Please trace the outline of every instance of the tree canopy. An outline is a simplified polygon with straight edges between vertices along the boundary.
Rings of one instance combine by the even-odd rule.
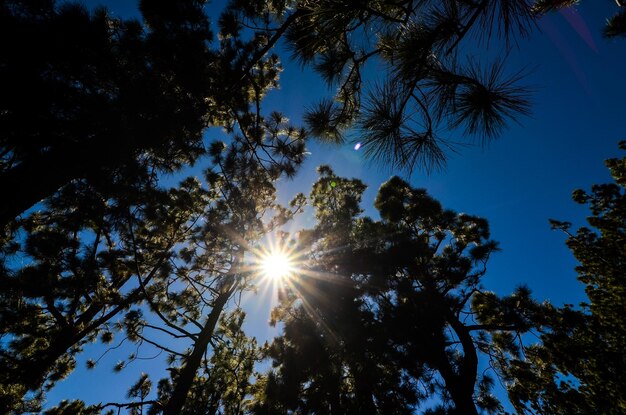
[[[575,3],[571,1],[483,0],[229,1],[212,24],[205,0],[140,0],[138,18],[123,18],[73,2],[7,0],[0,2],[0,230],[0,413],[94,414],[126,411],[132,414],[404,414],[420,410],[427,414],[503,413],[503,407],[494,394],[494,378],[503,380],[515,409],[521,413],[626,413],[623,378],[625,341],[623,264],[626,158],[607,161],[616,183],[575,192],[574,200],[591,208],[590,226],[571,233],[569,223],[553,221],[553,226],[567,233],[590,303],[561,307],[535,301],[523,285],[509,295],[498,295],[482,285],[489,257],[499,250],[485,219],[446,209],[428,193],[395,175],[381,186],[374,204],[380,218],[364,216],[361,200],[366,187],[362,181],[337,176],[330,166],[322,166],[308,198],[298,193],[287,207],[277,203],[277,181],[294,176],[306,158],[309,136],[335,143],[356,139],[369,157],[399,170],[440,168],[457,143],[487,142],[530,111],[530,94],[519,68],[507,69],[504,59],[484,60],[465,52],[470,39],[482,46],[499,37],[505,50],[532,30],[538,15]],[[259,242],[273,232],[298,258],[278,293],[280,302],[271,319],[283,332],[269,344],[261,346],[243,330],[246,313],[236,299],[257,287]],[[76,369],[77,357],[96,342],[105,352],[86,361],[87,369],[102,370],[102,356],[126,343],[134,349],[112,369],[136,380],[124,398],[114,396],[110,402],[85,403],[80,395],[45,405],[46,393]],[[296,61],[313,69],[336,93],[307,109],[301,128],[265,105],[264,97],[278,86],[282,63],[275,49],[286,44]],[[144,350],[158,351],[167,369],[159,378],[132,370]],[[282,227],[308,204],[313,207],[314,226],[289,236]],[[606,36],[623,36],[623,11],[607,22]],[[197,177],[185,178],[182,170],[201,163]],[[162,177],[175,173],[178,185],[164,187]],[[208,137],[211,127],[221,127],[222,141]],[[370,67],[383,68],[378,79],[371,79]],[[528,346],[528,336],[538,334],[540,343]],[[266,374],[259,364],[264,361],[273,366]]]
[[[299,234],[299,248],[306,252],[305,268],[286,284],[289,293],[275,317],[284,324],[283,335],[275,340],[269,350],[274,369],[262,380],[265,388],[253,413],[352,414],[400,414],[419,409],[432,413],[477,414],[479,409],[492,413],[502,409],[491,391],[493,377],[479,371],[479,355],[492,356],[496,352],[519,354],[520,336],[533,326],[532,316],[544,307],[531,300],[528,289],[521,287],[509,297],[498,297],[484,288],[481,283],[489,256],[497,250],[497,243],[491,240],[487,222],[481,218],[445,209],[422,189],[415,189],[396,176],[380,187],[376,201],[381,220],[360,216],[359,202],[365,186],[358,180],[339,178],[327,167],[321,167],[321,178],[314,184],[310,199],[316,209],[317,227]]]
[[[202,132],[207,126],[233,126],[238,113],[275,84],[279,70],[277,55],[266,55],[283,36],[299,60],[314,67],[337,91],[336,101],[324,100],[306,116],[311,133],[337,141],[349,125],[359,126],[367,154],[397,166],[431,168],[443,163],[450,140],[438,136],[439,124],[485,138],[496,137],[508,121],[528,112],[527,90],[518,85],[519,74],[507,75],[501,62],[484,65],[459,57],[459,44],[472,31],[486,31],[485,40],[495,33],[508,38],[532,28],[530,5],[524,1],[504,3],[487,0],[480,2],[369,2],[346,5],[334,2],[231,2],[219,19],[219,42],[216,46],[210,23],[203,9],[204,1],[140,2],[142,21],[114,18],[103,8],[90,13],[82,6],[70,3],[59,6],[52,0],[39,2],[5,1],[0,12],[2,32],[1,99],[0,186],[8,197],[0,210],[0,225],[4,225],[72,180],[84,180],[101,187],[121,177],[137,176],[137,170],[168,172],[195,161],[203,153]],[[360,70],[372,58],[381,59],[387,67],[388,77],[381,85],[367,87]],[[381,34],[373,37],[367,33],[374,28]],[[246,21],[254,22],[254,29],[247,29]]]
[[[614,182],[594,185],[590,192],[576,190],[573,194],[573,201],[588,206],[591,215],[588,218],[589,227],[582,226],[575,232],[571,232],[571,223],[553,220],[553,227],[566,233],[568,246],[579,263],[576,269],[579,281],[584,284],[589,301],[581,303],[576,309],[570,306],[550,310],[546,326],[541,330],[540,343],[526,349],[525,358],[503,359],[501,363],[505,369],[510,398],[520,413],[560,413],[583,414],[593,413],[622,414],[626,412],[625,381],[622,375],[626,367],[626,327],[624,317],[626,302],[624,274],[624,262],[626,258],[626,157],[608,159],[606,163]],[[621,149],[626,151],[626,143],[620,142]]]
[[[508,123],[529,113],[529,89],[522,84],[522,68],[506,71],[502,60],[487,63],[476,60],[464,52],[464,41],[471,37],[478,38],[485,44],[493,37],[500,37],[511,43],[517,36],[525,36],[534,27],[534,18],[528,1],[381,1],[349,2],[321,0],[317,1],[240,2],[232,1],[224,18],[234,23],[243,20],[267,30],[267,36],[283,32],[295,59],[312,68],[336,91],[334,99],[325,99],[310,108],[305,117],[309,131],[315,136],[330,142],[345,141],[347,129],[356,128],[355,140],[360,142],[369,157],[397,168],[433,170],[444,165],[448,151],[455,147],[454,143],[471,141],[473,137],[483,142],[498,137]],[[368,64],[384,67],[384,79],[372,81],[365,69]],[[282,23],[278,28],[272,27],[273,18]]]
[[[214,240],[209,262],[218,269],[206,270],[203,278],[222,280],[208,271],[225,272],[230,264],[224,259],[234,251],[219,241],[232,239],[234,231],[249,244],[259,233],[256,215],[273,208],[278,221],[285,220],[286,211],[273,203],[273,181],[283,174],[292,175],[304,157],[304,131],[291,126],[280,113],[262,114],[261,101],[267,89],[275,86],[278,59],[257,54],[257,41],[228,38],[212,49],[213,36],[201,1],[140,2],[142,22],[111,17],[105,9],[89,11],[82,5],[11,1],[0,4],[0,25],[3,36],[0,79],[2,83],[0,187],[6,196],[0,216],[2,255],[0,259],[2,337],[0,407],[37,410],[44,388],[49,388],[74,369],[74,357],[84,344],[98,340],[108,344],[119,329],[114,321],[124,312],[137,324],[138,310],[127,311],[146,302],[166,325],[180,312],[171,298],[164,316],[159,309],[160,294],[181,277],[180,260],[197,261],[181,248],[204,237]],[[183,180],[179,188],[165,189],[159,186],[159,175],[190,165],[203,154],[209,159],[205,185],[194,179]],[[205,144],[202,134],[209,125],[222,125],[231,136],[228,143]],[[183,299],[196,287],[192,283],[175,298],[185,306]],[[150,342],[131,329],[132,341]],[[27,391],[39,391],[32,399],[20,402]],[[240,220],[235,231],[230,223],[233,214]],[[200,319],[199,311],[185,310]],[[37,211],[26,211],[37,202]]]
[[[102,191],[113,192],[120,180],[174,171],[197,160],[205,151],[202,135],[207,126],[223,126],[229,129],[267,89],[275,85],[278,70],[276,57],[265,57],[257,53],[258,40],[225,39],[215,46],[209,20],[203,9],[205,1],[141,1],[139,5],[143,21],[113,17],[103,7],[90,12],[81,4],[44,1],[6,1],[0,7],[2,50],[0,81],[3,92],[0,103],[0,186],[5,196],[0,212],[0,225],[4,227],[16,217],[72,181],[83,180]]]

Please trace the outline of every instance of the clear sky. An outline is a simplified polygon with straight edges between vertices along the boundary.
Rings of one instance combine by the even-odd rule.
[[[513,125],[497,140],[485,147],[469,146],[452,155],[446,168],[428,175],[416,171],[410,178],[411,185],[425,188],[447,208],[482,216],[490,221],[493,239],[499,241],[502,251],[491,258],[484,286],[501,294],[509,293],[518,285],[527,283],[538,300],[547,299],[556,304],[577,303],[583,299],[584,294],[573,270],[576,263],[564,243],[565,235],[551,230],[547,219],[552,218],[583,224],[588,211],[571,201],[571,192],[577,188],[588,189],[592,184],[609,181],[609,176],[603,162],[606,158],[618,156],[617,141],[626,139],[626,39],[608,40],[600,36],[606,19],[616,11],[615,2],[585,0],[577,8],[545,16],[531,37],[519,40],[518,47],[509,54],[507,67],[513,69],[528,68],[530,73],[525,82],[535,88],[531,116]],[[307,193],[316,177],[315,168],[321,164],[330,164],[338,175],[360,178],[369,185],[364,200],[367,214],[374,214],[372,205],[378,186],[396,172],[367,161],[349,143],[339,147],[309,143],[310,156],[295,179],[281,182],[279,187],[281,198],[285,201],[298,192]],[[123,399],[127,387],[139,377],[137,367],[131,368],[132,377],[128,379],[125,373],[114,375],[109,368],[122,356],[112,352],[94,372],[78,370],[48,394],[51,405],[67,397],[84,399],[92,403],[110,399]],[[324,85],[313,75],[286,61],[281,79],[281,89],[270,94],[264,105],[267,110],[278,109],[298,124],[304,108],[326,93]],[[276,332],[267,327],[268,303],[252,297],[247,326],[252,334],[264,339]],[[126,0],[104,2],[112,12],[121,16],[133,15],[134,5]],[[155,374],[154,382],[166,374],[157,372],[153,363],[145,363],[145,370]],[[312,225],[311,217],[304,215],[297,220],[296,228]],[[89,348],[78,364],[98,352],[99,348]],[[89,7],[102,2],[91,0],[85,2]],[[494,41],[492,50],[500,51],[499,45]]]

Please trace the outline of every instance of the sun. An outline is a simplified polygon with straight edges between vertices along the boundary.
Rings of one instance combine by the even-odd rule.
[[[282,252],[272,252],[262,258],[260,262],[260,265],[263,275],[267,278],[275,280],[280,280],[285,278],[294,271],[294,266],[293,262],[289,256]]]

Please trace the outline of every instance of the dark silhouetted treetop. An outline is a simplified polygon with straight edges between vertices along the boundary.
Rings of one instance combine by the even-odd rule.
[[[605,27],[604,31],[604,35],[609,38],[614,37],[626,37],[626,8],[622,4],[622,10],[609,18]]]
[[[202,152],[201,133],[208,110],[204,97],[208,96],[207,64],[211,59],[207,44],[211,35],[206,18],[201,19],[200,3],[158,19],[155,10],[145,22],[150,29],[133,20],[124,21],[113,18],[102,8],[90,14],[83,6],[69,3],[57,6],[54,1],[32,2],[11,1],[2,3],[0,11],[2,43],[0,133],[2,160],[0,167],[0,187],[7,201],[1,208],[2,225],[74,179],[98,180],[113,174],[119,167],[148,162],[155,169],[170,171],[193,160]],[[159,2],[146,1],[142,7],[147,12]],[[185,2],[172,2],[171,11],[181,6]],[[164,19],[172,19],[166,26]]]
[[[375,1],[343,2],[335,0],[250,2],[233,0],[230,4],[232,25],[254,26],[268,37],[283,32],[294,59],[313,68],[336,92],[334,99],[323,99],[304,115],[310,132],[323,140],[342,143],[350,126],[358,129],[351,137],[362,143],[366,155],[395,167],[431,169],[443,165],[447,150],[457,142],[471,141],[474,137],[483,142],[499,136],[507,124],[529,112],[528,89],[520,85],[521,73],[505,71],[501,60],[491,63],[479,62],[465,52],[468,38],[476,38],[485,46],[493,37],[504,38],[507,45],[515,36],[528,34],[534,24],[530,0],[507,1],[484,0],[476,1]],[[365,67],[369,63],[379,71],[376,78]]]
[[[209,146],[210,166],[202,182],[196,178],[183,180],[177,188],[161,189],[154,175],[144,166],[119,171],[134,174],[115,176],[115,181],[73,180],[41,204],[38,211],[14,221],[16,237],[3,245],[0,254],[0,279],[3,289],[0,293],[0,382],[0,401],[4,407],[37,411],[43,393],[38,393],[33,400],[21,400],[28,390],[42,392],[74,370],[75,357],[88,342],[109,343],[122,332],[123,339],[171,352],[180,366],[186,361],[186,353],[155,343],[153,332],[164,333],[196,346],[196,356],[203,356],[222,311],[234,293],[248,286],[227,271],[233,267],[233,256],[239,255],[267,231],[285,223],[294,212],[275,203],[274,181],[282,175],[293,175],[304,156],[304,134],[278,113],[261,114],[260,92],[253,91],[251,96],[257,103],[249,113],[245,107],[231,113],[238,121],[230,127],[232,135],[228,143],[216,142]],[[190,385],[179,388],[177,404],[182,405]],[[189,366],[187,378],[193,380],[201,360]],[[136,355],[116,367],[121,370],[137,359]],[[193,332],[204,325],[208,328],[203,338]],[[98,359],[88,360],[88,366],[95,369]],[[133,404],[119,403],[120,407],[131,408]],[[291,209],[299,210],[297,202]]]
[[[526,349],[524,358],[504,359],[501,364],[505,369],[510,398],[519,413],[626,414],[626,381],[623,374],[626,370],[626,282],[625,278],[626,258],[626,157],[609,159],[605,162],[615,182],[592,186],[591,192],[576,190],[573,195],[574,202],[588,206],[591,214],[587,219],[589,226],[580,228],[575,232],[570,231],[572,225],[566,222],[552,221],[553,227],[567,233],[567,244],[580,264],[576,268],[579,281],[583,283],[589,300],[575,309],[570,305],[556,309],[547,315],[546,326],[541,335],[541,343]],[[619,147],[626,151],[626,142],[621,142]]]
[[[358,180],[338,177],[327,167],[322,167],[309,199],[315,207],[318,222],[315,228],[299,232],[298,247],[306,258],[305,265],[286,285],[282,304],[274,311],[274,319],[284,324],[283,332],[269,348],[273,369],[258,380],[259,387],[251,409],[253,414],[295,413],[308,414],[405,414],[420,410],[441,414],[476,414],[481,410],[491,413],[503,410],[491,391],[492,377],[478,370],[479,356],[488,357],[497,352],[519,354],[520,335],[533,327],[532,315],[544,307],[531,300],[528,289],[520,288],[511,296],[500,297],[483,289],[481,282],[490,255],[497,250],[497,244],[490,239],[488,224],[484,219],[447,210],[422,189],[416,189],[395,176],[380,187],[375,205],[382,219],[378,221],[360,215],[359,201],[365,186]]]
[[[38,2],[11,0],[0,3],[0,116],[0,187],[4,202],[0,208],[0,226],[4,226],[36,203],[50,196],[72,180],[87,180],[90,184],[102,186],[114,183],[120,175],[131,176],[136,169],[144,168],[154,173],[174,171],[193,162],[205,152],[201,135],[206,127],[213,125],[232,129],[238,115],[246,112],[262,98],[267,89],[275,86],[279,69],[277,57],[261,54],[262,40],[236,34],[215,44],[208,19],[204,12],[205,1],[183,0],[170,1],[144,0],[140,2],[142,21],[112,17],[104,8],[89,12],[84,6],[74,3]]]

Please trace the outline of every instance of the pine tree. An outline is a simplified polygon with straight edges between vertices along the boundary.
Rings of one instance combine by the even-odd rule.
[[[624,269],[626,258],[626,157],[609,159],[605,162],[614,180],[613,183],[594,185],[589,193],[582,190],[576,190],[573,194],[574,202],[588,206],[591,214],[588,218],[589,227],[581,227],[575,232],[570,231],[571,223],[552,221],[553,227],[563,231],[568,235],[567,244],[580,264],[576,268],[579,281],[584,284],[589,301],[582,303],[576,309],[572,305],[561,308],[553,308],[541,334],[541,343],[526,349],[525,358],[506,360],[502,363],[509,380],[509,396],[520,413],[626,414],[626,385],[623,374],[626,369],[626,325],[624,315],[626,300]],[[626,142],[621,142],[620,148],[626,151]]]
[[[146,24],[114,19],[102,9],[90,14],[81,6],[16,1],[1,4],[1,28],[24,36],[21,46],[30,45],[27,60],[23,49],[8,44],[1,71],[9,93],[3,95],[0,183],[12,201],[3,205],[1,224],[11,223],[1,238],[0,277],[4,291],[0,294],[1,378],[0,394],[3,408],[36,408],[44,391],[74,368],[74,357],[86,343],[98,340],[108,344],[120,327],[111,322],[130,308],[153,300],[172,275],[172,263],[179,259],[179,247],[197,236],[194,224],[205,219],[204,239],[219,239],[227,230],[220,225],[221,216],[207,217],[207,205],[227,203],[218,191],[226,186],[235,193],[246,185],[260,197],[273,197],[256,185],[268,186],[282,174],[293,175],[304,156],[304,134],[290,125],[278,113],[262,117],[259,105],[267,89],[276,85],[278,60],[257,53],[258,39],[247,40],[234,34],[221,40],[218,53],[207,48],[212,37],[200,2],[142,2],[140,7]],[[210,172],[207,188],[195,179],[184,180],[180,187],[166,191],[158,186],[158,173],[171,171],[192,162],[205,152],[200,134],[207,125],[222,125],[232,136],[228,153],[212,161],[223,172],[246,166],[254,179],[238,182]],[[42,105],[28,114],[21,85],[38,87]],[[15,216],[43,197],[37,211],[14,220]],[[28,390],[39,392],[32,401],[20,400]],[[226,148],[224,143],[212,145],[214,156]],[[238,200],[242,207],[254,205],[253,200]],[[128,312],[126,321],[137,321],[136,315]],[[30,189],[29,179],[39,182]],[[88,31],[77,38],[78,29]]]
[[[146,297],[142,287],[150,287],[167,275],[170,261],[175,257],[174,247],[188,238],[188,224],[198,220],[208,196],[197,181],[187,180],[178,189],[164,190],[143,188],[134,193],[130,187],[124,201],[106,199],[81,182],[74,182],[50,200],[46,209],[30,216],[20,224],[26,235],[22,241],[12,243],[3,250],[1,276],[3,290],[0,300],[0,317],[3,340],[0,368],[1,399],[4,407],[14,407],[26,391],[51,387],[74,369],[74,357],[85,344],[99,339],[105,343],[111,342],[113,335],[112,319]],[[28,264],[15,268],[15,262]]]
[[[156,348],[149,329],[187,340],[192,352],[170,350],[174,372],[167,402],[143,402],[143,380],[131,396],[142,401],[111,405],[135,411],[147,404],[177,414],[198,388],[196,382],[222,315],[234,293],[246,288],[247,275],[239,269],[251,243],[292,214],[274,203],[274,183],[281,175],[292,176],[304,157],[305,132],[289,125],[281,114],[261,115],[261,101],[269,89],[276,87],[281,63],[271,51],[283,37],[303,63],[312,65],[337,91],[336,101],[324,101],[306,116],[310,132],[339,142],[350,125],[360,127],[368,154],[400,167],[434,167],[443,163],[446,143],[434,133],[442,125],[487,138],[495,137],[508,121],[528,111],[527,91],[518,85],[519,75],[507,76],[501,64],[479,65],[460,56],[461,44],[472,32],[501,30],[505,38],[530,30],[532,19],[527,1],[369,2],[348,5],[332,1],[300,2],[232,2],[219,19],[219,42],[215,42],[202,0],[140,1],[141,21],[114,18],[102,8],[92,12],[77,4],[11,0],[0,3],[0,186],[6,202],[0,206],[0,337],[0,404],[9,408],[37,410],[37,398],[73,369],[75,355],[90,341],[110,342],[117,334]],[[390,373],[387,368],[367,369],[375,359],[402,359],[402,354],[385,348],[384,338],[368,338],[368,333],[382,328],[373,320],[411,311],[384,307],[383,290],[409,290],[403,285],[378,286],[347,281],[336,306],[346,315],[368,323],[350,343],[371,342],[363,356],[342,355],[346,363],[329,369],[328,376],[340,384],[344,367],[350,367],[356,383],[341,393],[363,397],[345,404],[353,411],[368,411],[382,402],[390,413],[410,408],[425,396],[410,384],[418,375]],[[403,250],[420,240],[393,219],[361,224],[357,219],[362,183],[337,178],[327,169],[312,196],[320,214],[318,230],[301,233],[311,243],[327,244],[329,252],[356,242],[345,229],[359,228],[369,240],[377,232],[404,231]],[[159,188],[158,177],[193,163],[208,153],[209,159],[205,185],[191,178],[172,190]],[[361,72],[367,62],[379,59],[387,66],[387,80],[378,88],[364,89]],[[229,142],[205,147],[201,134],[210,126],[221,126],[232,136]],[[79,401],[66,401],[58,411],[92,411]],[[348,259],[326,255],[328,273]],[[267,209],[277,211],[277,219],[268,226],[259,219]],[[365,298],[380,301],[378,313],[364,311]],[[30,403],[21,400],[28,390],[41,392]],[[328,388],[319,405],[338,392]],[[362,254],[378,253],[377,248],[365,245]],[[453,382],[463,371],[458,368],[446,382]],[[375,39],[367,35],[374,27],[381,33]],[[466,247],[457,245],[456,255],[463,257]],[[407,187],[396,179],[388,188]],[[448,296],[428,291],[440,302]],[[478,237],[487,252],[494,248]],[[469,379],[463,397],[468,404]],[[346,327],[343,317],[332,323]],[[449,221],[447,212],[436,219]]]
[[[441,403],[428,413],[476,414],[480,408],[492,413],[502,408],[490,392],[492,379],[478,372],[479,355],[489,357],[495,349],[516,352],[520,334],[529,330],[533,321],[519,310],[538,312],[543,308],[532,300],[527,290],[520,288],[512,296],[500,298],[483,289],[480,283],[490,254],[497,250],[497,244],[489,238],[488,224],[484,219],[444,209],[422,189],[414,189],[396,176],[381,186],[375,203],[382,220],[358,217],[361,212],[359,205],[364,186],[359,180],[339,178],[327,167],[322,167],[320,178],[314,185],[310,200],[316,211],[317,226],[311,230],[300,232],[300,245],[309,262],[288,284],[288,295],[275,317],[284,323],[283,335],[272,344],[269,353],[275,369],[260,381],[264,387],[258,395],[253,413],[261,414],[293,412],[322,414],[409,413],[430,398]]]
[[[242,330],[242,325],[246,314],[240,309],[236,309],[232,313],[224,314],[213,336],[211,357],[200,368],[194,379],[185,403],[180,413],[187,415],[199,414],[215,415],[219,414],[230,415],[239,415],[245,413],[247,396],[251,393],[251,381],[255,364],[261,360],[261,354],[255,339],[248,338]],[[162,379],[159,384],[159,392],[158,401],[167,402],[170,396],[173,384],[177,379]],[[152,413],[159,413],[158,408],[153,406]]]
[[[376,1],[344,2],[334,0],[250,2],[233,0],[223,19],[235,24],[255,27],[268,38],[282,33],[296,60],[317,72],[336,93],[334,99],[324,99],[309,110],[305,116],[310,133],[326,141],[343,142],[350,127],[358,128],[355,140],[361,142],[365,155],[397,168],[430,170],[444,165],[447,151],[459,135],[485,142],[498,136],[508,123],[529,112],[529,90],[521,85],[522,73],[505,71],[502,59],[491,63],[477,61],[463,52],[469,38],[477,38],[485,44],[497,37],[508,45],[518,36],[524,36],[535,27],[531,1]],[[369,81],[368,65],[375,66],[382,76],[379,85]],[[449,130],[451,135],[443,135],[442,130]]]
[[[192,275],[188,286],[183,289],[188,293],[196,292],[197,299],[190,298],[180,306],[184,313],[197,316],[196,326],[201,329],[192,340],[191,353],[178,359],[181,365],[167,401],[163,403],[163,414],[178,414],[183,409],[189,393],[194,387],[194,380],[215,333],[217,324],[228,302],[234,294],[247,288],[250,278],[254,277],[246,263],[246,255],[250,254],[253,246],[260,238],[286,222],[293,213],[275,203],[274,174],[252,154],[246,158],[244,150],[249,143],[248,139],[240,138],[239,145],[231,145],[225,154],[214,152],[214,165],[219,166],[221,170],[207,176],[212,188],[218,189],[224,199],[207,212],[207,226],[200,229],[194,243],[186,253]],[[268,123],[262,138],[279,147],[281,142],[291,142],[286,148],[295,147],[300,155],[303,149],[299,132],[284,127],[280,116],[274,115],[275,124]],[[211,310],[204,322],[201,320],[203,305],[210,305]],[[213,228],[217,223],[222,232],[215,232]],[[266,221],[271,212],[275,212],[273,219]],[[296,211],[300,208],[294,202],[293,206]],[[276,165],[274,157],[269,166]],[[285,149],[281,149],[278,155],[284,154]],[[200,285],[200,291],[194,284]]]
[[[249,141],[242,136],[234,136],[230,144],[215,142],[211,148],[214,168],[207,170],[205,175],[207,191],[195,180],[186,180],[194,184],[201,200],[198,214],[182,226],[172,225],[176,229],[186,229],[183,237],[167,253],[167,265],[160,269],[150,285],[139,279],[136,291],[141,294],[134,303],[126,303],[124,320],[106,327],[107,342],[111,341],[114,334],[137,344],[137,350],[148,347],[164,351],[169,355],[171,378],[159,381],[157,400],[121,401],[88,407],[78,399],[61,405],[84,408],[85,412],[113,407],[139,411],[149,408],[149,413],[193,413],[203,405],[209,410],[215,406],[242,409],[239,397],[245,396],[249,374],[256,359],[257,349],[240,331],[244,315],[240,312],[225,318],[224,314],[236,293],[249,288],[254,272],[244,261],[248,251],[252,250],[257,240],[271,230],[283,224],[292,216],[293,212],[276,204],[274,182],[283,171],[274,169],[287,161],[285,150],[301,157],[303,149],[300,133],[288,126],[278,114],[273,114],[266,123],[262,117],[257,119],[262,125],[267,154],[271,154],[271,147],[276,148],[271,162],[261,162],[259,155],[245,150]],[[118,362],[114,370],[128,374],[137,355],[135,351],[126,360]],[[233,357],[242,359],[232,370],[230,381],[223,374],[231,367]],[[160,202],[157,207],[164,213],[176,212],[172,207]],[[140,253],[156,251],[143,245]],[[204,394],[217,387],[221,388],[210,396]],[[96,361],[87,362],[91,369],[96,369]],[[281,146],[281,141],[289,142],[286,149]],[[299,205],[295,201],[292,209],[299,210]],[[293,160],[286,165],[293,169]]]
[[[2,230],[18,216],[74,180],[82,180],[97,188],[114,187],[123,176],[127,181],[137,170],[146,169],[154,174],[174,171],[197,160],[204,152],[202,135],[207,126],[223,126],[230,129],[236,121],[234,113],[246,110],[255,96],[262,96],[268,88],[275,86],[278,73],[277,57],[258,53],[260,39],[244,37],[237,32],[215,45],[209,21],[203,9],[205,2],[201,0],[180,0],[167,2],[147,0],[139,2],[142,21],[117,19],[101,8],[89,13],[82,5],[71,3],[57,4],[54,0],[30,1],[11,0],[0,3],[0,88],[3,92],[0,98],[0,186],[4,202],[0,208],[0,226]]]

